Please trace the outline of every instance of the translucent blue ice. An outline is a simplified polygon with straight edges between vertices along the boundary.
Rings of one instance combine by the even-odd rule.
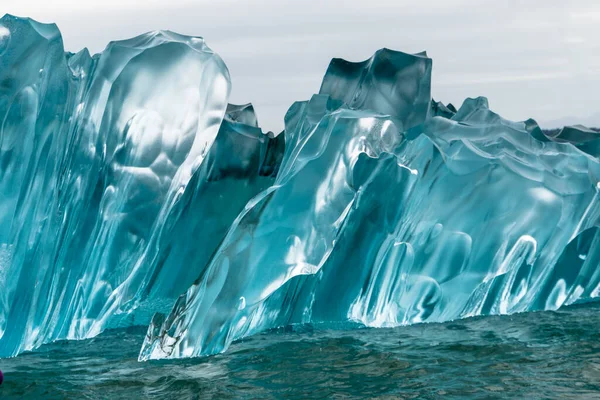
[[[53,340],[87,338],[113,327],[150,324],[139,359],[188,357],[221,353],[236,339],[276,327],[307,323],[339,328],[394,326],[475,316],[555,308],[600,295],[600,236],[598,232],[600,176],[598,131],[579,126],[544,132],[535,121],[511,122],[490,111],[486,98],[467,99],[459,109],[431,99],[432,62],[425,53],[409,54],[383,49],[359,64],[334,58],[326,73],[318,95],[292,105],[285,118],[285,131],[278,135],[261,131],[252,105],[228,105],[230,82],[225,64],[201,40],[161,31],[110,44],[100,55],[65,53],[57,26],[6,16],[0,20],[0,208],[0,356],[11,356]]]
[[[352,107],[341,100],[358,98],[344,90],[326,90],[340,99],[318,95],[307,102],[293,105],[286,118],[286,153],[276,183],[247,205],[211,261],[204,276],[181,297],[169,316],[155,316],[139,359],[207,355],[225,350],[233,340],[276,327],[302,323],[336,326],[352,323],[375,327],[448,320],[470,316],[556,308],[583,298],[596,296],[600,279],[596,257],[587,257],[598,245],[595,226],[600,212],[598,201],[599,162],[571,144],[536,139],[533,133],[543,135],[535,122],[510,122],[490,111],[485,98],[467,99],[458,111],[426,98],[398,104],[424,111],[416,121],[408,110],[391,116],[380,113],[394,101],[376,86],[392,87],[385,77],[404,77],[394,84],[397,93],[407,86],[410,93],[428,92],[428,81],[421,89],[423,68],[406,75],[387,70],[381,77],[371,77],[372,70],[355,75],[372,86],[357,90],[364,97]],[[402,63],[389,63],[387,67],[404,68]],[[324,81],[331,80],[331,66]]]
[[[3,116],[0,156],[0,238],[2,253],[0,271],[0,355],[12,355],[58,338],[81,338],[95,335],[103,329],[112,317],[130,311],[124,305],[158,291],[175,297],[196,278],[174,282],[168,289],[152,280],[159,275],[164,262],[162,248],[181,212],[182,202],[191,196],[186,191],[207,158],[226,111],[230,82],[225,64],[198,38],[186,37],[169,32],[154,32],[129,40],[110,43],[103,53],[92,58],[85,50],[75,55],[64,53],[61,37],[57,27],[6,15],[0,21],[3,44],[0,59],[0,110]],[[188,267],[170,272],[170,276],[184,275]]]

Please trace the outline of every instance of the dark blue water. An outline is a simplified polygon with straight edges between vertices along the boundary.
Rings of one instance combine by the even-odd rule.
[[[564,308],[557,312],[541,312],[509,316],[476,318],[441,324],[426,324],[390,329],[363,329],[352,331],[336,331],[307,328],[296,330],[288,329],[256,336],[234,344],[226,354],[202,359],[140,363],[136,361],[145,330],[137,329],[111,331],[91,340],[55,343],[13,359],[0,360],[0,368],[5,372],[5,382],[0,388],[0,399],[127,399],[150,398],[173,399],[214,398],[423,398],[427,399],[444,398],[600,398],[600,304]]]

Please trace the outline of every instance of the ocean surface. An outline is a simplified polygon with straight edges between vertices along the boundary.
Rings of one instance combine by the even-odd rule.
[[[540,399],[553,398],[600,399],[600,303],[565,308],[555,312],[541,312],[495,317],[481,317],[439,324],[424,324],[388,329],[329,330],[308,326],[278,330],[249,338],[234,344],[225,354],[192,360],[137,362],[137,356],[146,331],[142,328],[109,331],[91,340],[53,343],[11,359],[0,359],[0,368],[5,374],[4,384],[0,386],[0,399],[184,399],[341,398],[422,399],[453,398],[513,398]]]

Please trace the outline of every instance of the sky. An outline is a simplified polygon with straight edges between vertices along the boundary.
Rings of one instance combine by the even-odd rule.
[[[294,101],[307,99],[319,90],[321,79],[332,57],[339,57],[354,61],[365,60],[381,47],[413,53],[425,50],[433,60],[432,95],[437,100],[460,105],[466,97],[485,95],[494,111],[509,119],[522,120],[533,117],[545,128],[577,123],[600,126],[600,108],[597,103],[600,89],[600,1],[596,0],[338,0],[212,0],[0,0],[0,12],[31,17],[42,22],[55,22],[61,30],[66,49],[75,52],[86,46],[93,53],[102,51],[109,41],[129,38],[148,31],[166,29],[188,35],[204,37],[208,46],[221,56],[229,68],[233,86],[230,103],[254,103],[261,126],[266,130],[282,130],[284,113]]]

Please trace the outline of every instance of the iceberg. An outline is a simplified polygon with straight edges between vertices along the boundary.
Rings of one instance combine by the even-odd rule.
[[[466,99],[460,108],[431,99],[432,60],[424,52],[413,55],[383,48],[362,63],[332,59],[317,95],[291,105],[285,117],[285,130],[278,134],[262,131],[252,104],[229,105],[230,77],[224,62],[200,39],[163,30],[112,43],[99,55],[65,53],[58,27],[7,15],[0,20],[0,112],[3,117],[0,132],[0,357],[12,356],[54,340],[90,338],[107,329],[137,325],[149,326],[139,360],[204,356],[224,352],[233,341],[274,328],[307,324],[341,329],[396,326],[485,315],[553,309],[600,296],[600,236],[598,232],[600,176],[600,132],[579,125],[546,132],[533,120],[510,122],[492,111],[484,97]]]
[[[185,276],[168,290],[152,281],[160,272],[164,256],[165,236],[171,235],[182,212],[183,204],[191,195],[184,190],[198,180],[196,176],[211,150],[226,112],[230,81],[225,64],[200,39],[164,32],[149,33],[130,40],[110,43],[102,54],[91,57],[86,50],[76,54],[65,53],[58,27],[6,15],[0,21],[4,36],[3,53],[0,57],[2,88],[0,107],[3,115],[0,184],[0,239],[3,253],[0,277],[1,296],[0,309],[0,355],[9,356],[59,338],[77,339],[92,336],[124,317],[127,304],[139,303],[158,291],[160,302],[181,284],[181,291],[195,279],[184,282]]]

